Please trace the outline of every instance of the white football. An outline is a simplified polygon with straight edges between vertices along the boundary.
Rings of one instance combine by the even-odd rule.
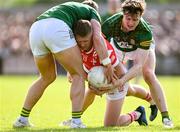
[[[104,74],[104,70],[103,66],[96,66],[92,68],[91,68],[88,74],[88,82],[93,86],[97,87],[97,88],[102,86],[102,84],[107,84],[107,80]]]

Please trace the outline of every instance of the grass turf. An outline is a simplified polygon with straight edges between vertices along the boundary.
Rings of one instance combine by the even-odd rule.
[[[22,132],[31,131],[44,132],[67,131],[102,131],[167,131],[163,127],[161,121],[161,117],[160,112],[154,122],[149,122],[149,127],[140,127],[136,122],[127,127],[115,127],[103,128],[103,119],[105,108],[105,96],[101,97],[97,97],[93,105],[89,107],[82,117],[83,122],[89,127],[85,129],[72,130],[66,127],[58,126],[61,121],[71,118],[71,105],[69,97],[70,84],[67,81],[65,77],[59,76],[56,81],[47,88],[44,94],[37,104],[36,104],[31,113],[30,119],[33,124],[35,124],[35,127],[30,129],[13,129],[12,124],[20,113],[24,99],[28,90],[28,88],[31,84],[38,76],[0,76],[0,131],[3,132],[24,131]],[[178,76],[175,77],[171,76],[162,76],[158,77],[164,88],[164,91],[166,95],[170,115],[173,120],[175,128],[170,131],[180,131],[180,113],[179,115],[180,107],[180,77]],[[147,119],[150,113],[149,104],[142,100],[132,97],[127,97],[125,101],[123,109],[123,113],[126,113],[136,109],[137,106],[141,105],[145,106],[147,113]],[[147,86],[142,79],[140,83],[145,87]]]

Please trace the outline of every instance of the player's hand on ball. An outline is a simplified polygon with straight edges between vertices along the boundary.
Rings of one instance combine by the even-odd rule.
[[[108,92],[118,87],[114,87],[116,86],[112,84],[112,83],[110,84],[101,84],[98,88],[99,90],[104,91],[108,91]]]
[[[118,79],[114,72],[114,69],[112,65],[110,64],[107,65],[103,67],[105,67],[105,72],[104,73],[107,79],[108,83],[114,83],[116,79]]]
[[[113,84],[112,83],[108,83],[107,78],[105,75],[105,69],[107,69],[102,66],[96,66],[92,68],[91,68],[88,74],[88,83],[90,84],[90,88],[93,89],[94,89],[94,93],[98,95],[106,93],[115,88]]]
[[[125,83],[123,79],[119,79],[114,82],[114,86],[119,88],[120,89],[123,87],[124,83]]]
[[[89,83],[88,82],[88,86],[91,91],[92,92],[97,95],[100,96],[102,96],[104,93],[93,86]]]
[[[97,95],[102,96],[104,93],[106,93],[110,91],[110,89],[103,89],[103,87],[102,88],[99,88],[99,87],[98,88],[90,84],[90,83],[88,83],[88,86],[90,90],[95,94]],[[111,90],[112,90],[112,89]]]

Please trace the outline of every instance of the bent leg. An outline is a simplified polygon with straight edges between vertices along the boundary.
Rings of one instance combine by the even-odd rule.
[[[127,96],[132,96],[145,100],[151,104],[152,105],[154,105],[155,104],[151,96],[150,92],[143,87],[139,85],[133,85],[135,84],[131,85],[130,86],[128,90]]]
[[[92,92],[90,92],[92,91],[88,89],[90,88],[88,88],[85,93],[85,96],[82,110],[83,112],[92,104],[94,100],[96,95]]]
[[[130,112],[132,113],[122,115],[120,114],[121,112],[124,100],[124,98],[122,98],[118,100],[107,100],[106,113],[105,112],[104,126],[127,126],[133,122],[134,121],[140,118],[141,114],[140,112],[136,111]]]
[[[147,61],[146,61],[142,71],[143,71],[143,76],[146,82],[149,86],[151,94],[157,106],[161,112],[167,111],[167,107],[165,97],[164,92],[160,83],[157,78],[155,74],[155,65],[156,61],[155,58],[155,54],[153,50],[151,50],[147,59]]]
[[[119,117],[117,124],[119,126],[129,126],[127,125],[131,124],[131,116],[127,114],[124,114],[120,116]]]
[[[33,107],[35,105],[42,95],[44,91],[50,83],[51,84],[56,78],[56,69],[54,59],[51,53],[47,55],[42,57],[35,57],[34,59],[40,73],[40,77],[33,83],[29,90],[25,100],[24,105],[23,107],[29,110],[31,110]]]
[[[118,119],[120,115],[122,109],[123,101],[124,103],[124,98],[117,100],[107,100],[106,107],[106,109],[104,121],[104,126],[114,126],[118,125],[117,122],[118,124]]]
[[[128,89],[127,97],[128,96],[135,96],[135,97],[143,99],[146,98],[147,93],[148,93],[142,86],[138,85],[130,85]]]
[[[82,63],[82,58],[78,47],[76,46],[74,46],[58,53],[54,54],[55,57],[58,62],[71,74],[72,78],[72,82],[71,87],[70,96],[72,103],[72,111],[81,111],[82,109],[83,102],[84,98],[85,86],[85,74],[83,70]]]

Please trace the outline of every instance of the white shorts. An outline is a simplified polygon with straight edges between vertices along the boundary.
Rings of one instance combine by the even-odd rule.
[[[119,61],[123,62],[127,62],[129,60],[135,60],[136,58],[137,53],[138,55],[139,50],[140,49],[138,49],[134,51],[128,52],[124,52],[116,48],[116,45],[115,47],[113,39],[112,37],[111,42],[112,45],[115,50],[117,57],[119,60]],[[153,41],[150,46],[150,49],[148,50],[155,50],[155,45],[154,41]]]
[[[107,99],[110,100],[118,100],[124,98],[127,94],[128,89],[128,85],[126,82],[124,86],[123,85],[123,90],[121,91],[117,90],[119,89],[112,90],[112,91],[107,93],[106,96]]]
[[[72,30],[69,27],[64,21],[54,18],[46,18],[48,19],[43,19],[36,22],[31,26],[29,35],[30,41],[30,45],[32,52],[34,56],[42,56],[50,52],[55,53],[62,51],[71,47],[73,47],[77,44],[74,37]]]

